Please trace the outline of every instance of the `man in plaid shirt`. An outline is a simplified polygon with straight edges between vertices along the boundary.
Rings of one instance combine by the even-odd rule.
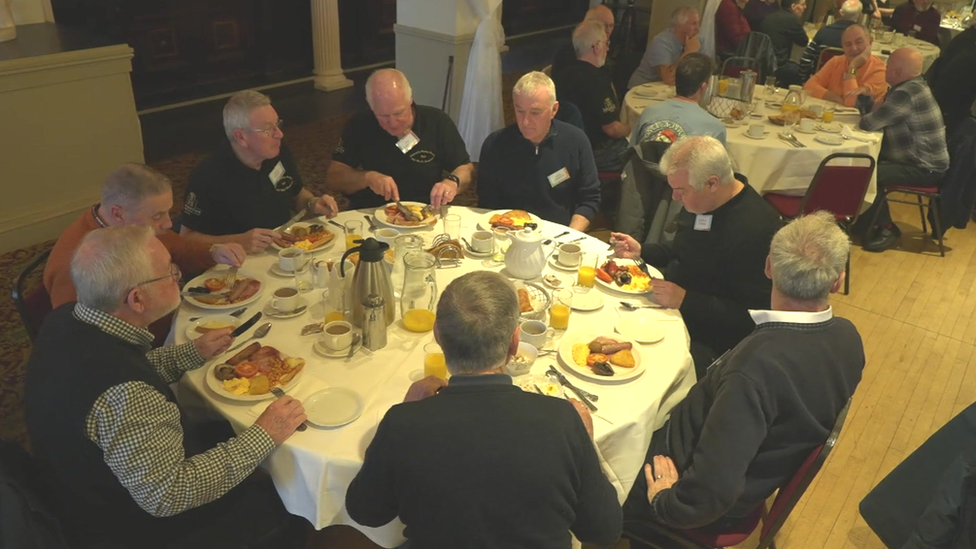
[[[884,136],[877,166],[877,183],[879,187],[904,184],[923,186],[938,184],[949,165],[945,128],[940,108],[921,74],[923,65],[921,53],[911,48],[902,48],[893,52],[889,58],[886,70],[886,80],[890,87],[886,97],[874,105],[873,111],[861,118],[860,129],[871,131],[884,130]],[[877,225],[869,229],[863,249],[879,252],[891,246],[902,233],[892,221],[887,202],[879,198],[862,217],[870,220],[878,209]]]

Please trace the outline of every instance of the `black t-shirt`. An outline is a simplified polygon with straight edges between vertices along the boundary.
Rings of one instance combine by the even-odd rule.
[[[224,142],[217,150],[199,164],[190,175],[182,213],[182,224],[195,231],[217,236],[243,233],[255,228],[274,228],[287,221],[292,215],[296,196],[302,191],[303,184],[289,149],[282,143],[279,156],[263,162],[260,170],[251,169],[242,163],[234,153],[229,142]]]
[[[463,141],[451,118],[441,110],[430,107],[414,105],[414,120],[412,131],[420,141],[405,154],[396,145],[399,139],[384,131],[371,111],[362,112],[353,117],[344,128],[342,137],[331,158],[354,168],[369,171],[375,171],[391,177],[396,182],[401,200],[429,203],[431,187],[459,166],[470,163],[470,159]],[[386,201],[367,187],[348,196],[351,209],[382,206]]]
[[[790,11],[784,9],[780,9],[766,16],[762,23],[761,31],[769,36],[772,43],[776,59],[777,66],[781,66],[790,60],[793,44],[805,47],[808,43],[808,38],[798,17]]]
[[[576,60],[558,72],[554,72],[553,76],[558,100],[571,102],[579,108],[583,118],[585,131],[594,150],[612,139],[602,130],[603,126],[619,120],[619,110],[613,85],[606,72],[585,61]]]

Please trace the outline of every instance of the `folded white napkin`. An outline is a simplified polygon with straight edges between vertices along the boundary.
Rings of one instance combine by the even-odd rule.
[[[318,391],[328,388],[329,385],[317,378],[305,372],[303,376],[293,388],[285,393],[300,401],[302,401]],[[256,418],[261,415],[274,399],[271,398],[263,400],[248,408],[248,413]]]

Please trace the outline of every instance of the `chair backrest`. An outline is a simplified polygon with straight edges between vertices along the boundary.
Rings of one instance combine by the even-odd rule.
[[[767,35],[763,33],[753,31],[746,35],[735,51],[735,56],[753,58],[756,63],[756,69],[758,74],[757,83],[764,81],[765,77],[773,75],[777,68],[777,64],[771,38]]]
[[[818,62],[815,73],[819,71],[824,65],[828,61],[834,57],[845,54],[844,53],[843,49],[839,48],[831,47],[824,47],[820,52]]]
[[[733,56],[728,58],[723,62],[721,72],[722,76],[739,77],[742,71],[749,69],[758,71],[759,67],[756,58],[740,56]],[[761,76],[759,80],[761,82]]]
[[[582,114],[578,107],[573,103],[566,101],[559,101],[559,108],[555,116],[556,119],[574,126],[585,131]]]
[[[61,531],[59,520],[48,500],[48,495],[40,468],[30,455],[15,443],[0,438],[0,511],[0,547],[15,547],[19,549],[67,549],[67,544]]]
[[[35,341],[44,317],[52,311],[50,297],[43,284],[38,284],[30,293],[26,293],[27,282],[32,274],[40,267],[45,265],[51,251],[50,247],[32,259],[17,276],[12,287],[12,297],[19,315],[31,341]]]
[[[875,159],[868,155],[857,153],[836,153],[830,155],[822,161],[800,205],[800,214],[806,214],[821,210],[828,211],[840,220],[845,219],[851,223],[855,221],[860,211],[875,168]],[[856,160],[859,165],[849,165]]]
[[[775,535],[785,522],[790,513],[820,470],[835,444],[839,436],[851,403],[849,399],[837,416],[832,429],[826,441],[821,445],[813,449],[807,458],[794,474],[787,484],[780,488],[774,501],[763,521],[761,537],[757,549],[766,549],[773,541]]]

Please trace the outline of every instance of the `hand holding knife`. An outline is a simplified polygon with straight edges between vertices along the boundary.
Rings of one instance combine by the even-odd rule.
[[[548,372],[556,378],[559,382],[561,384],[572,391],[591,412],[596,412],[598,409],[582,390],[570,383],[566,377],[552,366],[550,366]]]

